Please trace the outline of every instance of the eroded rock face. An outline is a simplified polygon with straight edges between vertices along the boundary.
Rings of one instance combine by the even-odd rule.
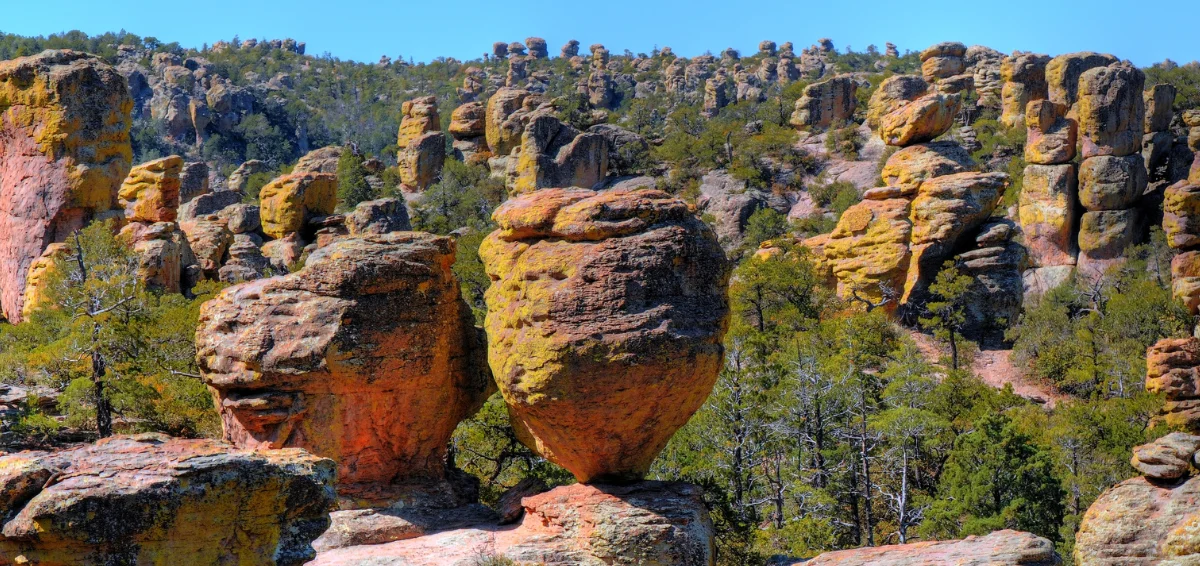
[[[1200,559],[1200,540],[1196,535],[1200,522],[1200,509],[1196,503],[1200,498],[1200,478],[1194,477],[1186,481],[1161,483],[1146,477],[1137,477],[1122,482],[1103,493],[1085,513],[1076,537],[1075,564],[1107,566],[1147,566],[1161,564],[1191,564]]]
[[[1173,258],[1171,264],[1172,289],[1174,297],[1182,302],[1189,311],[1194,314],[1200,310],[1200,251],[1191,250],[1180,253]]]
[[[479,252],[493,283],[487,292],[489,360],[521,441],[571,472],[582,482],[639,478],[671,436],[707,398],[722,364],[724,335],[729,311],[725,289],[730,267],[711,230],[690,212],[686,204],[660,191],[619,189],[599,193],[576,189],[549,189],[515,197],[493,213],[500,228],[485,240]]]
[[[333,213],[337,203],[337,178],[335,174],[321,173],[294,173],[277,178],[262,188],[260,192],[260,217],[262,229],[265,234],[274,238],[280,238],[294,232],[298,232],[314,217]]]
[[[291,173],[325,173],[336,174],[339,160],[344,150],[341,146],[334,145],[321,148],[311,151],[300,158],[293,169]]]
[[[515,116],[531,93],[524,90],[508,88],[500,88],[488,99],[486,109],[485,133],[487,144],[493,155],[506,156],[510,154],[512,150],[520,145],[522,135],[524,131],[524,121]]]
[[[510,184],[510,190],[514,195],[550,187],[573,187],[594,188],[607,176],[608,168],[609,148],[607,139],[599,133],[581,132],[550,114],[541,112],[531,117],[523,133],[519,156],[515,165],[515,177]]]
[[[903,197],[879,200],[865,200],[852,206],[845,211],[824,246],[824,255],[838,281],[839,295],[846,297],[856,294],[876,303],[890,295],[894,300],[903,290],[911,255],[909,246],[913,226],[909,217],[911,202]],[[895,308],[894,301],[890,308]]]
[[[910,75],[897,75],[884,79],[869,101],[866,116],[866,124],[873,128],[878,128],[884,116],[897,110],[926,94],[930,86],[921,77]]]
[[[175,222],[180,202],[181,174],[184,160],[178,156],[169,156],[134,167],[119,189],[118,198],[125,211],[125,219],[134,222]]]
[[[845,124],[852,117],[856,107],[857,82],[850,76],[839,76],[807,86],[804,90],[803,96],[796,101],[794,110],[789,123],[798,128],[817,127],[822,129],[837,123]]]
[[[1081,141],[1080,152],[1083,159],[1103,155],[1126,156],[1141,150],[1145,105],[1143,97],[1144,73],[1129,63],[1117,63],[1107,66],[1090,69],[1080,75],[1078,83],[1078,98],[1075,109],[1079,123]]]
[[[1075,157],[1078,138],[1078,124],[1074,119],[1066,117],[1067,107],[1046,100],[1037,100],[1029,103],[1024,115],[1027,129],[1027,140],[1025,148],[1025,160],[1031,164],[1055,164],[1068,163]]]
[[[1086,159],[1080,164],[1079,175],[1079,198],[1082,205],[1090,211],[1127,209],[1133,206],[1141,195],[1147,184],[1147,175],[1144,165],[1144,161],[1140,155],[1129,155],[1122,157],[1102,156]]]
[[[440,130],[440,123],[435,96],[427,96],[405,102],[402,106],[403,117],[399,129],[397,145],[400,149],[398,155],[398,164],[401,181],[401,189],[406,192],[421,192],[434,183],[441,174],[445,156],[445,136]]]
[[[57,269],[58,261],[68,259],[72,254],[72,248],[67,243],[55,243],[47,246],[42,255],[31,264],[27,278],[23,304],[22,320],[27,320],[36,309],[51,302],[49,296],[51,281]]]
[[[1182,181],[1167,188],[1164,193],[1163,210],[1163,229],[1166,235],[1168,244],[1175,248],[1182,249],[1189,249],[1200,247],[1200,184],[1193,184],[1186,181]]]
[[[83,227],[100,213],[116,208],[118,189],[130,168],[132,156],[129,134],[133,102],[123,76],[94,56],[62,49],[0,63],[0,256],[0,308],[8,321],[20,322],[27,274],[31,265],[51,242],[64,240],[72,231]]]
[[[1046,66],[1050,59],[1048,56],[1028,53],[1015,53],[1001,62],[1000,73],[1004,82],[1001,91],[1001,104],[1002,112],[1000,121],[1008,127],[1017,127],[1025,120],[1024,116],[1027,106],[1031,101],[1045,99],[1048,95],[1046,79]]]
[[[411,230],[409,218],[406,206],[402,200],[391,198],[384,198],[359,203],[353,212],[346,215],[344,222],[350,236],[356,236],[372,234],[383,234],[391,232]]]
[[[1076,202],[1077,198],[1077,179],[1074,166],[1070,164],[1056,165],[1031,165],[1026,167],[1020,199],[1018,216],[1032,263],[1039,267],[1074,265],[1076,252],[1073,240],[1077,222]]]
[[[328,513],[334,502],[334,462],[297,450],[271,450],[254,453],[236,451],[231,445],[219,441],[172,439],[163,435],[114,436],[83,447],[57,452],[22,452],[0,457],[0,484],[6,497],[0,498],[5,523],[0,541],[0,559],[11,563],[87,565],[176,563],[183,557],[196,564],[248,563],[278,566],[297,566],[315,557],[310,543],[329,526]]]
[[[468,163],[484,163],[491,155],[487,145],[486,134],[486,106],[478,102],[468,102],[456,108],[451,116],[451,121],[448,128],[448,133],[452,136],[455,158]]]
[[[1053,102],[1070,108],[1074,106],[1078,98],[1081,76],[1088,70],[1099,67],[1104,67],[1119,62],[1113,55],[1099,54],[1092,52],[1081,52],[1059,55],[1048,61],[1045,68],[1045,77],[1047,84],[1047,98]]]
[[[963,172],[972,164],[970,154],[958,144],[953,142],[936,142],[934,143],[912,145],[896,152],[889,157],[881,172],[881,176],[888,187],[899,187],[903,195],[915,195],[922,182],[930,178]]]
[[[385,544],[355,546],[320,552],[311,566],[474,566],[481,556],[498,556],[524,564],[540,564],[550,566],[604,566],[616,564],[656,564],[678,566],[709,566],[715,558],[713,527],[698,487],[681,483],[641,482],[622,486],[574,484],[523,498],[520,503],[524,516],[517,525],[504,527],[491,523],[450,530]]]
[[[1147,368],[1146,389],[1152,393],[1162,393],[1166,399],[1162,417],[1169,426],[1185,428],[1194,432],[1200,430],[1200,365],[1200,339],[1190,337],[1179,339],[1164,339],[1151,346],[1147,352]]]
[[[461,300],[458,283],[450,269],[456,255],[452,239],[413,232],[340,238],[312,253],[303,269],[288,275],[258,280],[228,288],[202,307],[197,337],[197,359],[205,380],[217,393],[226,439],[243,448],[301,447],[338,462],[338,490],[344,509],[390,502],[413,491],[445,489],[447,443],[456,425],[486,399],[487,379],[472,357],[481,353],[468,306]]]
[[[930,141],[944,133],[951,127],[960,108],[961,98],[959,94],[947,94],[936,93],[926,95],[883,116],[880,120],[879,134],[886,144],[901,147]]]
[[[808,566],[872,566],[876,565],[903,566],[953,565],[958,566],[1054,566],[1062,563],[1055,550],[1053,542],[1029,533],[1010,530],[999,530],[982,537],[972,536],[962,540],[940,541],[925,541],[901,545],[894,545],[839,551],[822,554],[804,564]]]

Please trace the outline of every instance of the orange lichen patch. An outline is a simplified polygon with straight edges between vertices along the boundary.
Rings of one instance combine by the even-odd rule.
[[[119,202],[125,209],[125,220],[135,222],[171,222],[176,219],[180,201],[180,177],[184,160],[179,156],[170,156],[142,164],[133,168],[121,186],[118,193]]]
[[[260,215],[263,232],[274,238],[281,238],[291,233],[300,231],[308,220],[316,216],[332,214],[336,208],[338,183],[336,175],[325,173],[294,173],[277,178],[262,188],[260,192]]]
[[[546,189],[511,199],[493,214],[501,228],[484,240],[480,253],[493,284],[487,292],[489,361],[521,441],[574,474],[580,481],[641,476],[672,435],[706,399],[721,367],[728,312],[726,288],[729,266],[710,229],[690,213],[683,202],[655,190],[617,190],[600,193],[582,190]]]

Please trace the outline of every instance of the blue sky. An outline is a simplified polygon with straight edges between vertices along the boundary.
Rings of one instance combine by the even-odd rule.
[[[1200,59],[1200,0],[1113,1],[1007,0],[998,2],[925,0],[909,2],[822,0],[758,1],[704,0],[653,2],[646,0],[594,0],[587,2],[525,0],[518,2],[425,0],[417,3],[380,0],[206,0],[196,3],[137,0],[0,0],[0,32],[41,35],[77,29],[92,33],[121,30],[193,47],[238,35],[242,38],[293,38],[307,42],[309,54],[329,53],[339,58],[375,62],[383,54],[427,61],[438,56],[473,58],[490,49],[492,42],[521,40],[530,35],[547,39],[552,55],[569,39],[578,39],[584,47],[601,42],[612,51],[648,52],[655,46],[671,46],[677,54],[689,56],[730,47],[752,53],[760,40],[793,41],[799,49],[822,37],[832,38],[839,51],[849,45],[858,51],[890,41],[904,49],[919,50],[935,42],[953,40],[990,46],[1006,53],[1016,49],[1053,54],[1085,50],[1108,52],[1144,66],[1168,57],[1182,63]]]

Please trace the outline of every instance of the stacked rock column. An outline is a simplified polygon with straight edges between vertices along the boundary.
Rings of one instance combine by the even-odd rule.
[[[1188,139],[1189,148],[1195,153],[1189,177],[1176,183],[1165,189],[1163,207],[1163,228],[1169,245],[1181,252],[1173,258],[1171,267],[1173,295],[1186,305],[1190,313],[1194,315],[1200,312],[1200,110],[1190,110],[1183,113],[1183,121],[1190,129]]]
[[[1146,112],[1145,117],[1142,155],[1150,182],[1162,179],[1166,171],[1160,171],[1167,163],[1174,139],[1169,129],[1173,117],[1172,106],[1176,93],[1176,88],[1169,84],[1156,84],[1144,92],[1144,101]]]
[[[1098,277],[1112,264],[1123,260],[1124,248],[1138,242],[1144,232],[1137,203],[1148,182],[1143,158],[1140,154],[1145,108],[1143,97],[1144,73],[1129,63],[1116,63],[1103,67],[1092,68],[1081,74],[1078,83],[1078,101],[1073,109],[1079,122],[1080,140],[1079,196],[1081,204],[1086,210],[1080,218],[1078,271],[1085,276]]]

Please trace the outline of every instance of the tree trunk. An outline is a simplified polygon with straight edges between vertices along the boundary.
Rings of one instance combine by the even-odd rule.
[[[99,323],[94,323],[92,337],[92,377],[94,390],[98,433],[100,438],[105,438],[112,435],[112,410],[110,402],[104,388],[104,378],[106,371],[104,359],[99,347]]]

